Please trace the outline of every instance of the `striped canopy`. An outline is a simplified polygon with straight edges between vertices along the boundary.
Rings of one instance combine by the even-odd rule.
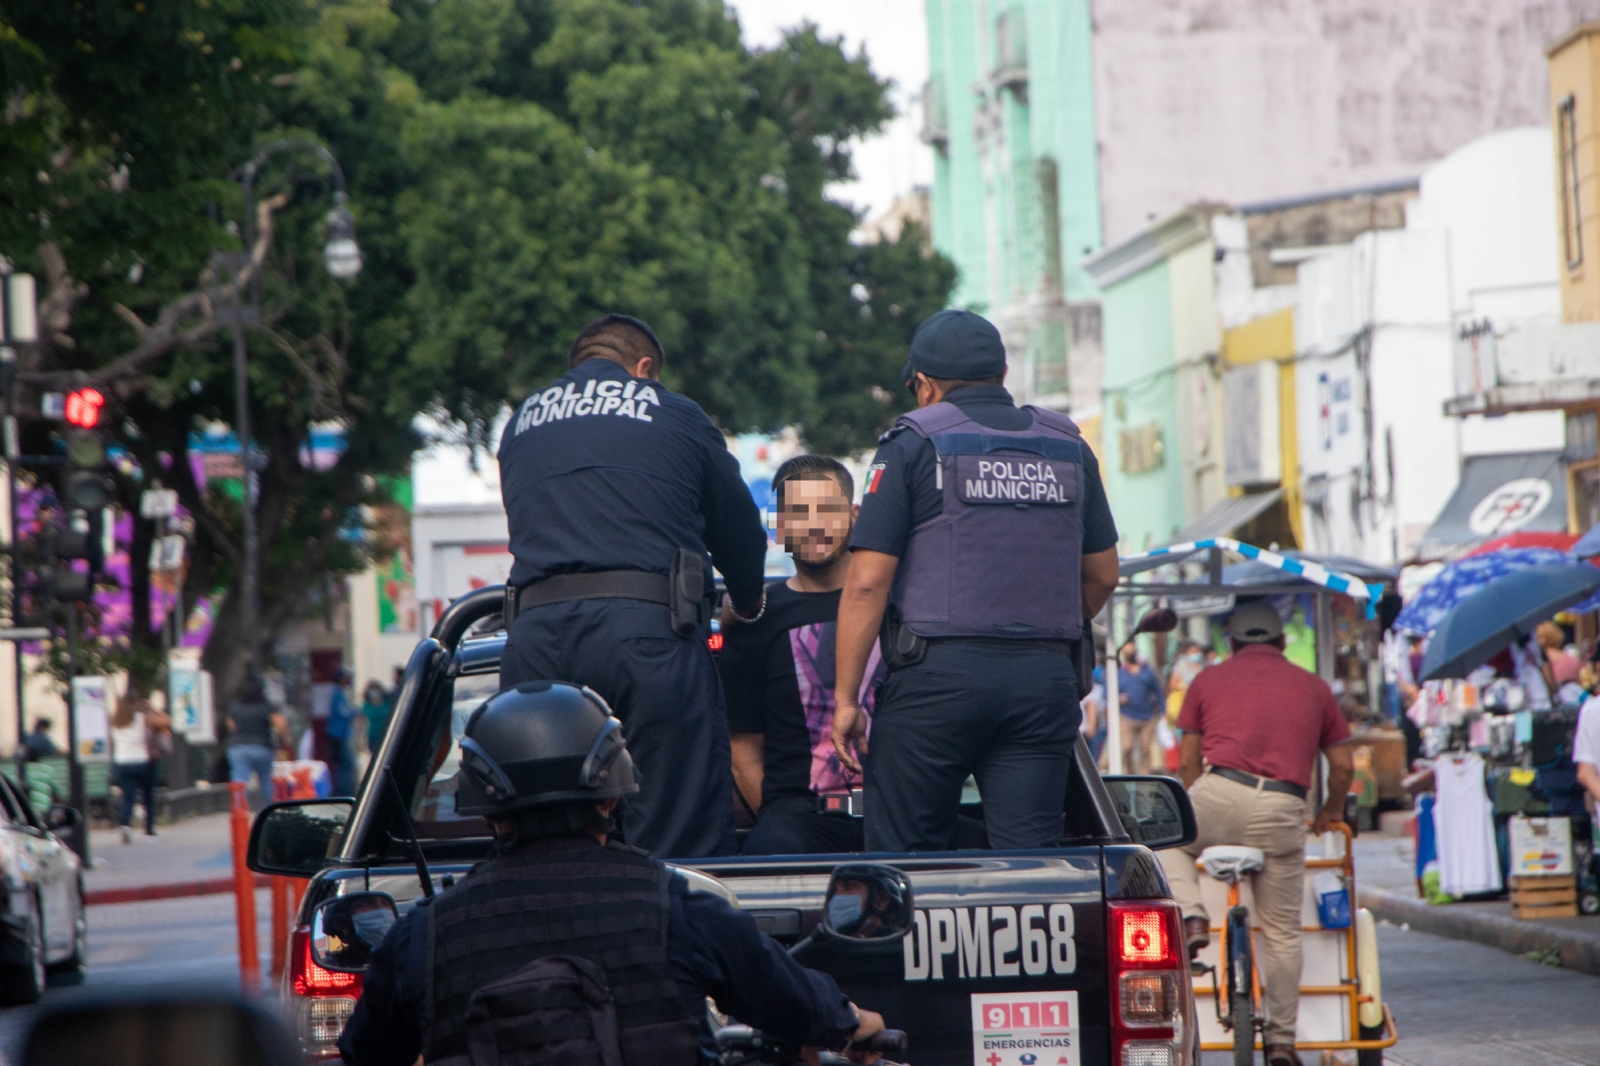
[[[1187,557],[1201,550],[1216,548],[1229,550],[1247,558],[1278,569],[1339,593],[1364,601],[1368,617],[1373,617],[1377,597],[1374,590],[1358,578],[1330,569],[1320,564],[1306,560],[1290,558],[1273,551],[1225,537],[1217,537],[1168,546],[1143,553],[1119,557],[1121,564],[1157,560],[1163,556]],[[1231,587],[1225,585],[1215,587],[1220,591]],[[1197,592],[1209,586],[1196,585]]]

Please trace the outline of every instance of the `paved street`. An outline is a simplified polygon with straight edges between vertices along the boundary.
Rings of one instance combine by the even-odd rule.
[[[1394,1013],[1401,1038],[1385,1059],[1396,1066],[1595,1066],[1600,1063],[1600,978],[1530,962],[1482,945],[1448,939],[1379,924],[1384,997]],[[1207,1053],[1204,1066],[1220,1066],[1232,1060],[1228,1053]],[[1305,1066],[1316,1066],[1317,1057],[1306,1055]]]

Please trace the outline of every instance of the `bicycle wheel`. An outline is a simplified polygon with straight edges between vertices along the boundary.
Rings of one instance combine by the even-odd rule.
[[[1233,907],[1228,914],[1228,988],[1233,1022],[1234,1066],[1252,1066],[1255,1047],[1255,1016],[1253,955],[1248,912],[1244,907]]]

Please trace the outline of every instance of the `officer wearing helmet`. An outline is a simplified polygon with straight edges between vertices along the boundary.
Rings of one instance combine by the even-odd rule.
[[[882,1017],[852,1005],[830,976],[800,966],[746,915],[715,894],[692,891],[686,879],[643,852],[609,840],[617,805],[641,787],[618,720],[593,690],[563,682],[537,681],[501,691],[473,712],[462,735],[456,810],[485,817],[494,833],[498,854],[431,900],[423,899],[394,925],[374,954],[361,997],[338,1043],[344,1059],[356,1066],[411,1066],[416,1062],[465,1066],[485,1039],[502,1048],[563,1027],[550,1016],[552,996],[527,992],[551,966],[573,965],[603,984],[616,1021],[593,1031],[614,1031],[624,1066],[695,1066],[716,1057],[705,1006],[708,995],[725,1012],[788,1044],[838,1048],[882,1030]],[[533,1061],[550,1049],[528,1048]]]
[[[947,850],[954,845],[963,781],[973,775],[983,800],[989,843],[994,848],[1038,848],[1059,841],[1069,767],[1081,717],[1076,658],[1085,624],[1108,600],[1117,580],[1116,532],[1094,455],[1070,418],[1053,411],[1016,405],[1004,386],[1006,351],[996,327],[971,311],[944,310],[928,318],[916,331],[903,375],[918,404],[880,440],[850,543],[852,555],[838,610],[833,741],[841,762],[854,770],[866,756],[864,840],[869,851]],[[890,672],[877,693],[869,743],[858,691],[875,638]]]

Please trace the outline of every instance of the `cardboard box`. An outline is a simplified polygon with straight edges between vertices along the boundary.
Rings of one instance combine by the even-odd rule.
[[[1570,819],[1565,817],[1535,817],[1516,816],[1509,821],[1509,871],[1512,877],[1565,876],[1574,874]]]

